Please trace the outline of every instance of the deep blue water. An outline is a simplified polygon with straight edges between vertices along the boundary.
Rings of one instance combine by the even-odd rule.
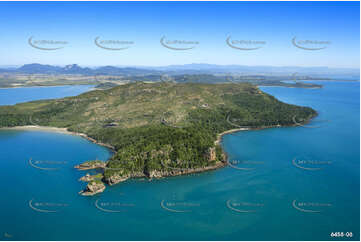
[[[320,115],[308,125],[315,128],[300,127],[278,128],[253,131],[244,131],[224,136],[222,144],[229,155],[231,161],[244,161],[234,165],[239,168],[255,168],[251,170],[241,170],[229,167],[207,173],[149,181],[145,180],[131,180],[106,189],[104,193],[93,197],[85,197],[77,194],[85,185],[77,180],[86,172],[79,172],[71,167],[83,161],[96,158],[105,160],[111,155],[108,150],[76,136],[36,131],[0,131],[0,171],[0,188],[1,194],[0,205],[0,235],[3,240],[334,240],[330,236],[331,232],[352,232],[354,237],[345,239],[359,240],[360,143],[359,82],[322,82],[325,86],[321,89],[310,89],[271,87],[261,87],[267,92],[285,102],[313,107]],[[39,161],[54,161],[36,164],[42,167],[55,167],[59,170],[41,170],[28,165],[29,157]],[[291,161],[296,158],[306,162],[302,166],[308,168],[323,168],[319,170],[306,170],[295,166]],[[32,206],[38,209],[57,211],[50,213],[35,211],[28,204],[32,199]],[[118,212],[104,212],[95,206],[96,201],[99,207]],[[164,206],[179,212],[165,210],[161,205],[162,200]],[[296,207],[307,211],[300,211],[293,206],[293,201]]]

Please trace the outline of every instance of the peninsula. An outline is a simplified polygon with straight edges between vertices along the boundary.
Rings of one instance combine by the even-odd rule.
[[[118,86],[105,90],[96,90],[82,94],[78,96],[59,99],[35,101],[9,106],[0,106],[0,127],[11,127],[32,125],[62,128],[74,133],[83,135],[94,142],[114,148],[114,155],[105,163],[97,161],[88,161],[76,167],[82,170],[93,169],[97,168],[103,171],[99,175],[82,179],[89,182],[86,190],[81,193],[85,195],[92,195],[101,192],[105,189],[104,183],[111,185],[136,177],[158,178],[200,172],[219,168],[227,165],[227,158],[220,145],[220,137],[224,133],[253,128],[257,129],[262,128],[299,125],[307,122],[318,114],[313,109],[284,103],[261,91],[254,85],[247,83],[225,83],[219,84],[162,82],[152,83],[137,82]]]

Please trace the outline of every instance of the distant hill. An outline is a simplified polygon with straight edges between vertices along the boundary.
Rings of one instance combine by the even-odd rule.
[[[20,67],[20,68],[13,70],[13,71],[22,73],[31,74],[47,74],[60,73],[63,68],[55,66],[38,64],[34,63],[36,64],[28,64]]]
[[[0,68],[0,73],[7,72],[11,73],[34,74],[69,74],[92,75],[112,75],[133,76],[156,75],[161,75],[166,74],[170,75],[195,74],[224,74],[251,75],[289,75],[296,74],[318,76],[328,77],[348,75],[357,77],[360,73],[360,70],[356,68],[340,68],[318,67],[304,67],[286,66],[282,67],[270,66],[255,66],[233,65],[196,64],[174,65],[155,67],[148,66],[134,67],[101,66],[96,68],[82,67],[76,64],[67,65],[64,67],[38,64],[27,64],[17,68]]]
[[[137,75],[144,75],[157,74],[162,73],[161,71],[144,69],[129,67],[121,67],[107,66],[95,68],[82,67],[76,64],[72,64],[64,66],[64,67],[48,65],[44,65],[35,63],[33,64],[27,64],[22,66],[18,68],[6,68],[0,69],[0,73],[9,72],[9,73],[30,74],[66,74],[89,75],[120,75],[124,76]]]

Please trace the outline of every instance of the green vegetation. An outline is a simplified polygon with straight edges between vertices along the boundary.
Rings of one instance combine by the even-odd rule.
[[[79,165],[78,165],[74,167],[80,170],[85,170],[99,168],[104,168],[106,164],[102,161],[98,160],[95,160],[91,161],[87,161]]]
[[[112,82],[103,82],[105,83],[101,83],[95,87],[96,89],[100,90],[104,90],[112,88],[117,86],[118,85]]]
[[[103,184],[103,182],[101,180],[97,179],[94,180],[89,183],[93,184],[91,183],[96,184]]]
[[[113,175],[130,177],[139,174],[150,175],[154,171],[166,173],[179,169],[200,168],[214,165],[224,159],[221,147],[214,145],[219,133],[242,126],[247,126],[255,128],[294,125],[294,118],[299,122],[306,122],[317,114],[309,107],[301,107],[280,102],[272,96],[262,92],[256,87],[247,83],[241,83],[207,84],[158,82],[160,83],[135,83],[118,86],[107,90],[97,90],[73,97],[51,100],[38,101],[0,107],[0,127],[7,127],[23,125],[35,125],[59,127],[65,127],[72,131],[84,133],[100,142],[110,144],[115,147],[116,152],[108,163],[104,173],[105,179],[109,179]]]
[[[98,174],[91,176],[96,180],[102,180],[103,176],[104,175],[100,173],[96,173]]]
[[[134,73],[131,75],[111,75],[112,71],[109,69],[102,74],[57,74],[42,74],[9,73],[0,73],[0,87],[19,87],[42,86],[76,85],[96,85],[97,89],[103,90],[107,89],[130,82],[162,82],[193,83],[210,83],[214,84],[219,83],[234,83],[245,82],[260,86],[278,86],[304,88],[321,88],[322,85],[304,82],[300,82],[297,80],[330,80],[325,78],[314,78],[306,76],[295,76],[291,75],[285,76],[263,75],[248,75],[226,74],[220,74],[216,75],[212,74],[177,74],[170,72],[167,74],[145,74],[137,75]]]
[[[201,74],[185,74],[183,75],[156,75],[134,76],[125,77],[126,80],[133,81],[140,81],[157,82],[161,80],[164,81],[171,81],[179,83],[214,83],[212,84],[221,83],[250,83],[259,86],[279,86],[299,88],[320,88],[323,86],[319,84],[300,82],[296,80],[312,80],[312,78],[306,76],[302,76],[296,77],[291,75],[289,76],[278,76],[248,75],[244,76],[234,75],[223,75]],[[285,81],[292,81],[290,82],[283,82]]]
[[[102,161],[98,160],[90,160],[92,161],[87,161],[81,164],[84,166],[95,166],[99,164],[100,163],[102,163]]]

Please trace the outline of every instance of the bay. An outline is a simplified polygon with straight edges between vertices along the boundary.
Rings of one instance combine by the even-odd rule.
[[[320,114],[305,127],[287,127],[237,132],[223,137],[222,144],[234,166],[200,174],[154,180],[135,179],[107,188],[104,193],[91,197],[80,196],[78,192],[86,186],[77,180],[86,173],[75,170],[72,166],[86,160],[95,159],[107,160],[112,154],[109,150],[76,136],[42,131],[0,131],[0,171],[0,188],[2,195],[0,201],[0,235],[2,240],[286,240],[331,240],[331,232],[347,232],[353,236],[340,238],[344,240],[359,240],[360,143],[359,82],[338,82],[319,81],[325,86],[320,89],[311,89],[272,87],[260,87],[266,92],[285,102],[312,107]],[[1,104],[8,104],[30,100],[19,97],[6,99],[0,89]],[[31,157],[39,167],[56,167],[58,170],[41,170],[28,164]],[[28,94],[33,98],[38,97],[38,91]],[[302,169],[298,166],[309,168],[322,168],[317,170]],[[296,164],[295,160],[305,162]],[[56,98],[50,94],[47,98]]]

